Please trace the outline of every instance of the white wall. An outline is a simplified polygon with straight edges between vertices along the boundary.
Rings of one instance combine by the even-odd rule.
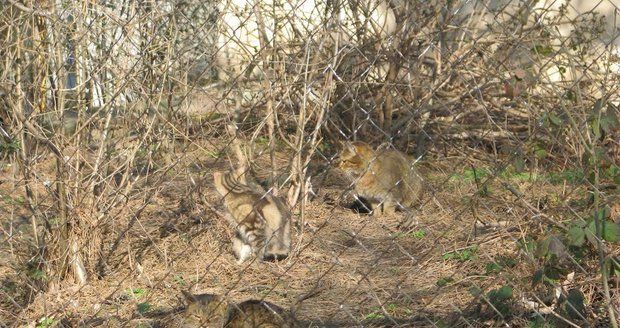
[[[335,22],[331,18],[332,8],[326,8],[327,1],[319,0],[224,0],[219,7],[222,14],[219,34],[217,63],[221,78],[225,80],[240,74],[252,63],[256,64],[250,75],[260,75],[262,67],[259,52],[261,48],[259,36],[258,21],[255,6],[258,6],[264,23],[267,39],[282,50],[287,51],[299,50],[303,45],[308,44],[312,41],[319,43],[328,37],[334,37],[333,33],[326,34],[328,22]],[[341,42],[356,42],[357,38],[353,21],[357,18],[369,37],[383,38],[395,32],[396,25],[394,14],[385,1],[373,0],[350,0],[361,2],[356,16],[352,11],[347,0],[343,0],[340,10],[336,11],[336,22],[341,26],[340,35]]]

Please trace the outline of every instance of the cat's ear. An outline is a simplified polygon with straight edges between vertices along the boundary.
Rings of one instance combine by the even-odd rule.
[[[340,140],[341,149],[345,150],[346,149],[352,151],[356,150],[355,149],[355,148],[351,142],[347,140],[343,142],[341,141]]]
[[[183,290],[181,290],[182,293],[185,298],[186,302],[187,300],[188,304],[191,304],[197,302],[197,298],[191,293],[187,291]],[[220,172],[215,172],[218,173]]]

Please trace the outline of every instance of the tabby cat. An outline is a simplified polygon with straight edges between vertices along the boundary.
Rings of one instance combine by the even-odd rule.
[[[229,310],[227,323],[224,327],[235,328],[246,328],[261,327],[268,328],[291,327],[291,322],[283,309],[276,305],[266,301],[254,300],[247,300],[238,304],[232,304]]]
[[[183,314],[182,328],[208,327],[213,328],[218,327],[224,327],[227,318],[229,302],[224,297],[211,294],[207,294],[193,295],[187,292],[183,291],[184,296],[188,302],[188,305]]]
[[[228,328],[245,328],[262,327],[266,328],[291,327],[293,322],[283,309],[276,305],[266,301],[254,300],[247,300],[238,304],[227,301],[224,297],[216,295],[210,294],[193,295],[187,292],[183,292],[189,304],[183,314],[183,328],[196,328],[200,327],[215,328],[225,327]]]
[[[357,141],[344,143],[340,158],[339,168],[349,174],[354,180],[356,193],[369,202],[373,215],[394,213],[397,207],[410,208],[419,198],[422,191],[422,178],[412,165],[412,161],[404,154],[397,150],[382,149],[374,150],[367,143]]]
[[[232,172],[226,173],[214,172],[214,183],[217,191],[224,199],[224,203],[227,210],[227,221],[236,228],[236,233],[232,239],[233,251],[239,264],[245,261],[254,255],[263,260],[281,260],[287,257],[291,247],[291,214],[287,206],[278,198],[264,191],[257,185],[248,183],[244,175]]]

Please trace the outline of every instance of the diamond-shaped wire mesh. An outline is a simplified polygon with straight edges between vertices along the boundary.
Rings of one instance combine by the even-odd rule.
[[[0,2],[0,284],[0,327],[250,327],[254,326],[343,327],[616,327],[620,308],[620,191],[620,142],[618,108],[620,103],[619,2],[615,0],[504,1],[302,0],[113,1],[91,2],[7,0]],[[272,260],[268,255],[279,233],[290,237],[291,245],[286,257]],[[235,243],[254,245],[252,258],[238,262]],[[219,191],[215,173],[229,174],[229,190]]]

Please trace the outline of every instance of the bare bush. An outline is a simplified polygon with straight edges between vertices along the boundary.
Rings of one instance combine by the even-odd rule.
[[[14,326],[175,326],[184,304],[176,297],[191,290],[225,295],[232,303],[251,297],[281,304],[299,319],[300,326],[423,326],[436,327],[529,326],[617,326],[620,222],[618,184],[620,180],[618,6],[617,1],[402,1],[398,0],[286,1],[197,1],[25,2],[9,0],[0,2],[0,205],[1,252],[0,325]],[[236,264],[230,250],[231,230],[211,181],[212,171],[235,170],[256,179],[250,186],[287,200],[294,216],[293,250],[285,261]],[[353,191],[355,183],[336,168],[342,141],[362,140],[380,149],[395,148],[411,156],[411,164],[425,176],[422,202],[400,213],[371,218]],[[409,229],[398,228],[403,219],[418,223]]]

